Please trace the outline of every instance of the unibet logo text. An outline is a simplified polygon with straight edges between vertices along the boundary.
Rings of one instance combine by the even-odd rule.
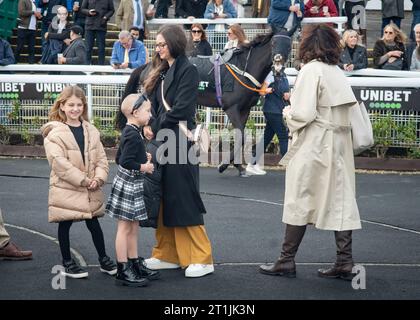
[[[401,102],[408,102],[412,91],[396,90],[379,90],[364,89],[360,90],[361,101],[370,101],[369,108],[384,109],[401,109]]]

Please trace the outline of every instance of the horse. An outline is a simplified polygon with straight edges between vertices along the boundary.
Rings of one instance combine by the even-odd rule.
[[[241,75],[237,75],[238,79],[235,79],[233,83],[233,90],[223,92],[220,105],[215,93],[208,90],[204,91],[199,91],[197,104],[202,106],[222,108],[227,115],[234,129],[239,129],[242,135],[242,148],[244,139],[243,138],[245,126],[249,116],[251,108],[255,106],[260,96],[259,93],[260,89],[255,87],[249,80]],[[249,43],[242,45],[239,49],[234,51],[233,57],[237,67],[251,75],[261,84],[271,70],[274,56],[273,55],[274,48],[281,48],[276,52],[282,52],[283,56],[287,57],[290,50],[290,37],[281,38],[270,33],[263,35],[259,35]],[[129,94],[137,92],[139,87],[146,77],[150,64],[139,67],[133,71],[127,83],[123,98]],[[233,163],[236,153],[240,151],[236,148],[230,152],[230,163],[222,163],[218,166],[218,170],[221,174],[232,162],[238,170],[240,176],[247,177],[246,171],[240,163]],[[194,57],[189,60],[194,64]],[[278,41],[276,46],[276,36]],[[273,69],[278,71],[278,68]]]

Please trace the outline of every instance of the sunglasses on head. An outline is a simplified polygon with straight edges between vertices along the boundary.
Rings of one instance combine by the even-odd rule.
[[[134,112],[134,111],[140,108],[142,104],[146,101],[148,101],[148,99],[146,95],[143,94],[139,96],[139,97],[134,104],[132,111],[133,114]]]
[[[202,33],[202,31],[200,30],[191,30],[192,33]]]

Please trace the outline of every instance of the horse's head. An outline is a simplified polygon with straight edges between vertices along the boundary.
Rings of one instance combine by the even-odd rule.
[[[252,51],[250,60],[254,66],[254,72],[262,73],[264,78],[272,68],[273,72],[277,75],[283,70],[287,62],[291,49],[291,38],[286,34],[268,34],[264,35],[259,35],[244,48],[248,48]],[[251,63],[248,65],[251,69]]]

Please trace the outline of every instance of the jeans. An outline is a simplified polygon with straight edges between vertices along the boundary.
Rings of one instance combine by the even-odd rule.
[[[98,65],[104,65],[105,63],[105,47],[106,31],[96,30],[86,30],[85,33],[85,38],[87,46],[87,63],[91,65],[92,59],[92,53],[95,39],[96,39],[96,43],[98,50]]]
[[[283,121],[281,113],[269,113],[263,112],[266,120],[266,124],[263,137],[258,144],[263,143],[263,150],[264,152],[276,134],[279,141],[280,153],[283,157],[286,153],[288,148],[288,131]],[[254,150],[253,155],[255,159],[253,164],[257,163],[259,159],[262,155],[257,155],[255,150],[259,150],[257,146]]]

